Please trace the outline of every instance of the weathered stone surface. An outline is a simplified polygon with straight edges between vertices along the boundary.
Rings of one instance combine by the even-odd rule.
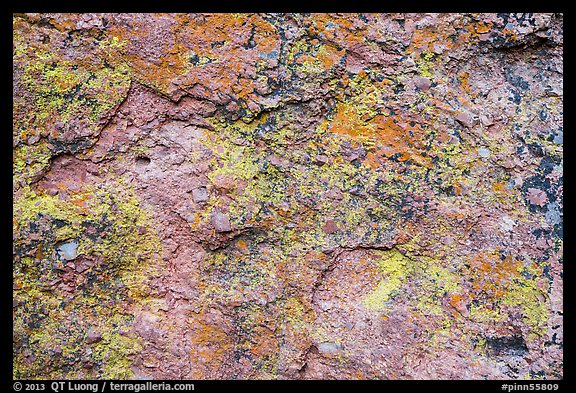
[[[94,344],[99,342],[102,341],[102,336],[98,332],[90,331],[89,331],[86,337],[86,342],[89,344]]]
[[[192,190],[192,197],[195,203],[205,202],[209,199],[209,195],[207,189],[204,187],[200,187]]]
[[[63,259],[69,261],[69,260],[73,260],[76,258],[78,245],[77,241],[68,241],[70,242],[61,243],[57,248],[58,255]]]
[[[212,216],[211,220],[214,227],[217,232],[230,232],[231,228],[230,221],[228,216],[224,214],[219,212],[215,212]]]
[[[19,379],[562,379],[563,367],[563,15],[551,14],[85,14],[14,14],[13,19],[13,242],[13,377]]]
[[[418,76],[414,78],[414,85],[424,92],[428,91],[432,83],[429,79],[421,76]]]
[[[338,231],[338,227],[334,220],[332,219],[327,219],[325,223],[322,228],[325,233],[330,234],[334,233]]]
[[[462,125],[469,128],[473,127],[475,124],[475,117],[473,114],[466,112],[461,112],[463,113],[459,113],[456,117],[456,120]]]
[[[545,192],[539,189],[533,188],[528,188],[526,197],[532,204],[540,206],[544,206],[548,201],[548,198]]]

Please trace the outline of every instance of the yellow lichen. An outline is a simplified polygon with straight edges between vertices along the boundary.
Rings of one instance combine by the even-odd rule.
[[[411,260],[406,257],[396,250],[376,252],[375,257],[380,257],[377,261],[378,267],[384,277],[379,283],[376,289],[362,299],[362,302],[366,308],[373,310],[387,311],[389,307],[388,301],[399,292],[411,268]]]

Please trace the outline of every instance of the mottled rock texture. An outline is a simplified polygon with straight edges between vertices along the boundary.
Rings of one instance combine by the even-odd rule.
[[[563,377],[563,217],[563,16],[558,14],[15,14],[13,18],[13,239],[14,378],[313,379],[558,379]]]

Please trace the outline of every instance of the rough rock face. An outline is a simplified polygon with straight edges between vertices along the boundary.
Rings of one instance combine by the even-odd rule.
[[[559,14],[18,14],[13,17],[14,100],[13,155],[13,266],[14,378],[311,379],[562,379],[563,170],[562,141],[563,17]]]

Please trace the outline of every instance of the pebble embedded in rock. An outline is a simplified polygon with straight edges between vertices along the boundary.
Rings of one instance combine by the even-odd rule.
[[[483,126],[487,127],[493,125],[494,123],[493,119],[492,118],[484,114],[480,116],[480,120]]]
[[[276,156],[274,155],[269,158],[269,162],[276,167],[282,167],[283,165],[282,161]]]
[[[469,113],[463,112],[456,116],[456,120],[463,126],[470,128],[473,127],[474,123],[474,116]]]
[[[332,308],[332,302],[328,301],[319,301],[318,303],[320,307],[323,311],[326,311]]]
[[[563,132],[559,132],[558,134],[554,136],[553,142],[557,145],[562,145],[563,143]]]
[[[540,206],[544,206],[548,201],[548,199],[547,194],[543,191],[539,189],[533,188],[528,188],[527,193],[527,198],[532,204]]]
[[[511,217],[507,216],[503,216],[500,221],[500,227],[503,231],[508,232],[512,231],[517,224]]]
[[[562,215],[563,215],[559,208],[558,204],[556,202],[552,202],[547,204],[547,211],[545,215],[546,222],[547,222],[551,225],[556,225],[562,223]]]
[[[418,76],[414,78],[414,85],[422,91],[424,92],[428,91],[431,86],[432,82],[427,78],[420,76]]]
[[[199,203],[208,201],[209,197],[208,192],[206,187],[200,187],[192,190],[192,198],[194,202]]]
[[[328,157],[325,155],[316,155],[314,159],[314,163],[321,166],[327,163],[328,161]]]
[[[340,343],[335,343],[325,342],[318,345],[318,349],[320,353],[333,354],[341,353],[343,351],[343,347]]]
[[[98,333],[93,331],[89,331],[86,338],[86,342],[89,344],[94,344],[99,342],[102,341],[102,336]]]
[[[231,226],[229,218],[227,215],[220,212],[216,212],[212,214],[211,220],[212,224],[217,232],[223,233],[224,232],[230,232],[231,230]]]
[[[488,148],[482,147],[483,148],[479,148],[478,151],[479,156],[483,158],[488,158],[490,156],[490,152]]]
[[[335,188],[334,188],[326,192],[325,196],[328,198],[336,200],[341,200],[343,199],[343,195],[341,191],[339,189]]]
[[[325,233],[330,234],[334,233],[338,231],[338,228],[334,220],[332,219],[327,219],[322,229]]]
[[[57,248],[57,251],[60,257],[65,260],[74,260],[77,256],[77,249],[78,245],[77,241],[73,240],[65,243],[60,244]]]

